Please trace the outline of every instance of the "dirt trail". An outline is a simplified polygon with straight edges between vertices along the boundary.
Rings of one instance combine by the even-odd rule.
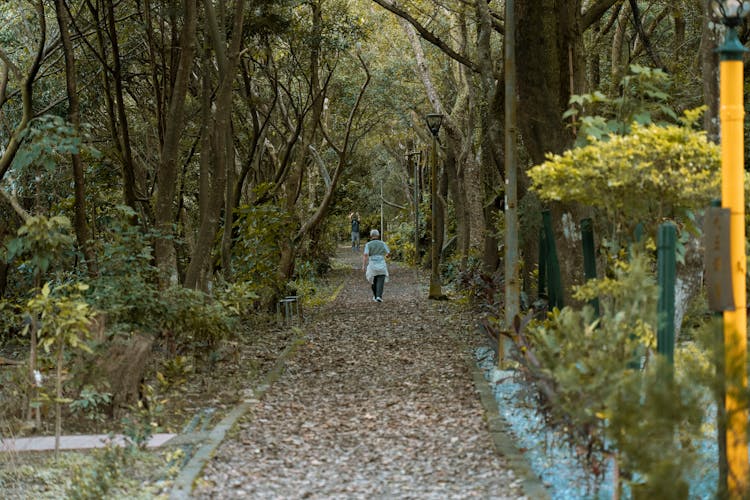
[[[451,303],[426,301],[427,289],[424,279],[408,268],[391,265],[391,281],[385,285],[384,303],[373,302],[356,254],[342,250],[333,278],[344,282],[338,297],[303,326],[307,340],[287,366],[285,374],[270,389],[263,400],[240,421],[238,431],[230,435],[205,468],[193,495],[197,498],[522,498],[521,482],[502,458],[495,454],[467,364],[464,340],[474,335],[470,318]]]

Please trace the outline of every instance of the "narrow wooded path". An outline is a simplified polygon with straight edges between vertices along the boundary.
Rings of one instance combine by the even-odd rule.
[[[198,498],[523,498],[520,480],[493,449],[482,408],[476,393],[466,359],[466,339],[474,334],[471,319],[451,303],[426,301],[426,282],[412,270],[392,265],[391,281],[386,284],[383,304],[374,302],[361,270],[359,257],[342,249],[333,278],[344,283],[338,297],[304,325],[306,342],[288,363],[286,372],[269,390],[262,401],[240,420],[237,431],[230,434],[204,469],[193,495]]]

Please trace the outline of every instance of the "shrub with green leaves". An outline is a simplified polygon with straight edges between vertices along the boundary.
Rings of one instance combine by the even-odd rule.
[[[251,291],[260,297],[262,301],[267,302],[278,290],[278,269],[283,241],[290,241],[293,236],[293,226],[291,216],[281,208],[270,204],[258,206],[246,206],[238,209],[236,225],[237,237],[234,253],[234,266],[238,280],[249,282]]]
[[[387,243],[392,252],[390,258],[397,261],[407,262],[414,265],[416,261],[414,239],[414,227],[413,223],[407,223],[403,222],[387,233]]]
[[[56,369],[56,384],[54,401],[56,410],[56,419],[55,434],[57,438],[55,451],[57,454],[62,423],[61,404],[72,402],[63,397],[63,387],[64,355],[66,350],[80,351],[90,353],[91,350],[86,341],[90,333],[89,326],[93,313],[88,303],[83,300],[81,293],[88,289],[87,285],[79,283],[52,288],[49,284],[45,284],[40,292],[28,302],[27,311],[32,319],[26,329],[34,328],[38,320],[38,331],[39,345],[50,358]]]
[[[683,126],[636,125],[628,135],[611,137],[608,141],[595,141],[589,145],[569,150],[561,155],[549,155],[548,161],[529,170],[533,188],[543,200],[579,203],[596,208],[606,219],[615,235],[630,235],[639,221],[652,230],[665,218],[687,218],[688,212],[706,207],[719,193],[720,152],[718,146],[708,140],[705,133]]]
[[[699,395],[690,379],[671,374],[671,369],[659,355],[649,360],[646,355],[655,343],[657,288],[648,258],[636,254],[629,263],[620,263],[615,270],[615,277],[590,281],[576,290],[577,300],[600,299],[601,316],[597,319],[591,306],[575,309],[569,307],[551,312],[546,320],[532,325],[528,334],[527,359],[535,358],[536,363],[526,363],[533,378],[546,387],[548,421],[556,425],[570,437],[570,442],[587,448],[589,461],[603,461],[615,456],[623,473],[620,481],[639,491],[647,491],[661,498],[671,491],[684,493],[694,451],[689,444],[692,437],[698,436],[703,415]]]
[[[6,262],[11,262],[15,259],[22,259],[18,266],[23,270],[27,269],[35,279],[39,279],[55,264],[59,264],[66,254],[72,254],[74,240],[70,221],[67,217],[61,216],[48,217],[41,215],[37,216],[30,216],[18,230],[17,236],[6,243]]]
[[[563,115],[563,119],[571,118],[573,127],[577,130],[576,146],[583,146],[593,141],[604,140],[614,135],[622,135],[630,133],[633,124],[645,125],[653,123],[664,125],[669,123],[674,124],[679,121],[677,114],[670,105],[672,83],[670,75],[659,69],[634,64],[629,66],[629,73],[621,79],[617,96],[611,97],[597,90],[591,93],[571,96],[568,109]]]
[[[152,263],[152,250],[149,234],[144,234],[140,228],[132,225],[129,221],[135,214],[128,206],[116,206],[100,217],[107,230],[101,236],[99,275],[90,281],[91,288],[87,298],[100,310],[106,312],[109,323],[113,325],[120,324],[152,332],[160,316],[159,294],[156,285],[156,269]]]
[[[93,464],[79,465],[73,466],[69,485],[65,495],[72,500],[97,500],[109,496],[125,470],[133,460],[132,450],[115,444],[110,440],[104,448],[92,452]]]
[[[229,337],[232,331],[233,322],[223,304],[200,291],[187,289],[180,286],[176,286],[163,291],[160,297],[161,305],[161,315],[157,324],[163,329],[171,331],[175,339],[181,344],[190,346],[194,348],[209,348],[214,346],[220,341]]]
[[[123,428],[123,435],[128,439],[130,446],[140,449],[145,449],[151,437],[161,428],[160,421],[165,410],[166,400],[160,398],[153,387],[144,383],[141,387],[142,399],[139,399],[136,406],[132,407],[129,415],[124,418],[122,422]]]
[[[113,399],[111,393],[97,391],[92,385],[85,385],[82,389],[77,399],[70,403],[70,409],[75,414],[81,414],[87,419],[96,422],[103,422],[105,419],[104,411]]]

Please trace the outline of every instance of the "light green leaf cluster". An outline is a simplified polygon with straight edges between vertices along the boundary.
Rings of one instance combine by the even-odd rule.
[[[606,140],[615,135],[629,134],[633,124],[644,125],[654,123],[663,125],[680,121],[686,124],[687,120],[680,120],[677,114],[670,105],[672,81],[670,75],[659,69],[634,64],[629,67],[629,74],[623,77],[618,88],[620,92],[616,97],[610,97],[597,90],[592,93],[571,96],[568,109],[563,115],[563,119],[570,119],[577,136],[576,146],[581,146],[595,140]]]
[[[88,289],[88,285],[81,283],[61,286],[54,289],[47,282],[40,292],[27,303],[27,312],[40,320],[39,331],[39,346],[49,353],[54,346],[61,348],[65,346],[91,353],[92,351],[85,341],[90,334],[89,327],[93,312],[88,303],[82,298],[81,293]]]
[[[608,141],[593,141],[589,145],[569,150],[561,155],[550,155],[546,162],[529,170],[532,186],[542,199],[552,201],[574,202],[600,209],[611,222],[632,225],[642,222],[647,225],[653,224],[665,217],[672,217],[707,206],[710,200],[718,196],[720,180],[720,156],[719,147],[707,139],[705,133],[674,125],[663,126],[634,124],[630,134],[622,136],[611,136]]]

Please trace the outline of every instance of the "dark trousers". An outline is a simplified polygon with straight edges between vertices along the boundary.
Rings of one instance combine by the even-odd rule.
[[[378,297],[382,298],[385,280],[386,275],[375,275],[371,286],[374,297]]]

